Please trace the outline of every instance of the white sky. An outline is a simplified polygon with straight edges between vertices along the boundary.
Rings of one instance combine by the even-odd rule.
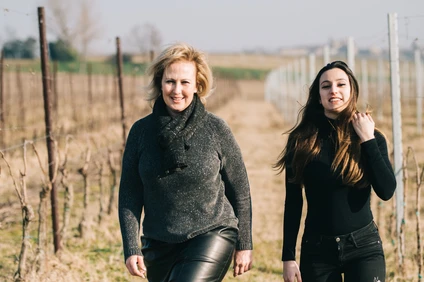
[[[329,39],[343,40],[352,35],[358,47],[368,47],[372,46],[387,49],[388,43],[387,13],[397,13],[398,19],[399,42],[402,47],[409,47],[415,39],[420,46],[424,46],[424,0],[298,0],[147,0],[82,0],[93,2],[93,14],[102,30],[99,38],[90,47],[90,53],[114,53],[116,36],[120,36],[123,51],[134,49],[129,42],[130,31],[133,26],[151,23],[161,32],[163,45],[178,41],[185,41],[207,52],[236,52],[244,50],[261,49],[272,51],[282,47],[292,47],[302,45],[325,45]],[[0,0],[0,43],[9,40],[12,33],[16,38],[23,39],[31,35],[38,39],[37,7],[44,7],[48,16],[50,12],[45,0]],[[70,14],[77,15],[78,0],[68,0],[72,3]],[[47,26],[52,23],[53,18],[47,17],[46,22]],[[73,28],[72,22],[69,28]]]

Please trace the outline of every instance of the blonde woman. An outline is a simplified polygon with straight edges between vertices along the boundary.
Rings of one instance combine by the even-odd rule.
[[[146,277],[153,282],[168,281],[194,282],[205,281],[222,281],[234,257],[233,276],[240,275],[248,271],[252,264],[252,218],[250,188],[246,171],[240,149],[228,125],[221,119],[206,110],[203,104],[210,93],[213,77],[204,54],[191,46],[178,43],[168,47],[157,57],[148,70],[148,74],[152,77],[150,85],[149,98],[154,104],[152,113],[136,122],[129,133],[123,158],[119,197],[119,215],[126,266],[132,275]],[[139,232],[142,212],[144,212],[142,226],[141,249],[139,245]]]

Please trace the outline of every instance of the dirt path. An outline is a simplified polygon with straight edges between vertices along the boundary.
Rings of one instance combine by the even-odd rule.
[[[251,82],[242,89],[243,96],[235,98],[218,110],[214,112],[228,122],[241,148],[246,165],[251,186],[253,209],[254,263],[254,269],[249,273],[237,279],[237,281],[282,281],[281,274],[282,264],[281,259],[282,219],[284,203],[284,194],[283,175],[277,175],[272,166],[283,147],[285,138],[281,135],[285,129],[282,123],[283,119],[274,106],[263,100],[263,87]],[[232,277],[225,281],[233,281]]]
[[[259,82],[250,81],[240,83],[240,89],[244,96],[235,98],[219,109],[216,114],[225,119],[231,128],[241,148],[246,165],[251,186],[253,209],[254,269],[242,276],[235,279],[228,275],[224,281],[256,281],[265,282],[282,281],[282,266],[281,257],[284,198],[284,175],[276,175],[276,171],[272,168],[287,139],[281,134],[288,129],[290,125],[284,125],[282,116],[273,105],[264,101],[263,96],[264,86]],[[424,155],[421,144],[423,139],[415,133],[415,122],[404,123],[403,131],[404,135],[404,153],[407,153],[407,146],[415,149],[417,160],[422,160]],[[392,221],[393,197],[391,201],[383,204],[377,201],[372,202],[372,208],[378,224],[383,227]],[[397,272],[396,251],[391,234],[386,232],[384,238],[388,272],[392,277]],[[390,152],[392,148],[391,123],[379,121],[377,127],[387,134]],[[405,241],[410,242],[405,244],[410,251],[415,252],[414,245],[415,232],[414,225],[410,225]],[[408,199],[408,209],[411,210],[415,205],[414,196],[410,195]],[[417,270],[410,266],[406,271],[411,278]],[[416,222],[412,212],[407,212],[410,221]],[[410,189],[414,189],[417,185],[413,183]],[[379,206],[384,206],[381,210],[377,210]],[[303,215],[307,214],[304,207]],[[411,255],[408,259],[414,261]],[[303,232],[301,227],[299,235]],[[298,247],[300,242],[298,237]]]

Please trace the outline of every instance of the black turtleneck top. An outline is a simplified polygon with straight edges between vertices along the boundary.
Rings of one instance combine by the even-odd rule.
[[[374,134],[375,138],[361,143],[361,151],[362,159],[365,163],[365,172],[370,185],[364,188],[360,188],[344,185],[339,177],[332,172],[331,166],[335,153],[334,137],[336,132],[330,120],[320,123],[321,150],[317,158],[312,160],[305,168],[303,177],[307,206],[304,234],[331,235],[339,235],[346,234],[363,227],[370,223],[373,219],[370,203],[371,187],[379,198],[386,201],[393,196],[396,186],[396,179],[389,158],[385,137],[377,130]],[[303,203],[303,198],[301,185],[288,182],[294,176],[290,158],[286,166],[286,190],[282,257],[282,261],[295,260],[295,248],[300,225]]]

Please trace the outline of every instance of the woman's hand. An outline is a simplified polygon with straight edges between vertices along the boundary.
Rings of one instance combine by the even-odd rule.
[[[302,282],[302,280],[299,268],[297,263],[293,260],[294,261],[284,261],[283,264],[283,276],[284,282],[293,282],[297,281],[298,282]]]
[[[143,277],[141,278],[146,278],[146,273],[147,271],[144,262],[143,256],[133,255],[129,257],[128,257],[126,261],[126,266],[131,275],[136,276]]]
[[[366,113],[361,113],[357,112],[359,113],[354,114],[352,120],[352,124],[355,131],[359,137],[361,141],[361,143],[372,139],[375,138],[374,135],[375,124],[370,114]]]
[[[234,267],[233,276],[235,277],[244,273],[250,270],[252,266],[252,251],[250,250],[236,250],[234,256]]]

